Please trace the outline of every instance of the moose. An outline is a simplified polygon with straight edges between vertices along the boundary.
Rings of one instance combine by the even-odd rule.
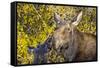
[[[77,26],[80,22],[82,18],[83,14],[83,13],[84,12],[80,11],[75,20],[69,21],[63,20],[56,12],[54,15],[54,19],[56,22],[56,28],[51,37],[46,39],[49,41],[45,41],[43,45],[39,45],[42,47],[38,47],[38,52],[42,53],[39,55],[42,56],[44,61],[42,62],[47,63],[47,58],[49,57],[43,58],[45,57],[44,55],[48,53],[48,48],[50,51],[50,48],[54,48],[59,56],[60,54],[64,56],[65,62],[70,62],[77,61],[75,62],[82,61],[92,61],[97,59],[96,56],[96,35],[95,35],[88,33],[80,32],[77,28]],[[38,61],[36,61],[40,58],[36,56],[38,58],[34,58],[36,59],[35,62],[38,63],[40,62]],[[35,48],[32,48],[34,52],[35,52]],[[45,50],[44,52],[42,51]],[[35,54],[37,54],[36,52]],[[45,48],[47,49],[44,49]],[[44,50],[41,50],[42,49]]]
[[[37,48],[32,47],[28,46],[28,52],[31,53],[29,54],[34,53],[34,57],[35,55],[34,59],[33,64],[46,63],[47,63],[47,56],[46,55],[48,54],[46,53],[50,51],[52,47],[50,46],[52,46],[51,43],[52,45],[51,39],[52,41],[52,37],[49,36],[43,44],[40,44],[40,42],[37,46]]]
[[[87,33],[80,32],[77,28],[77,26],[81,20],[82,18],[83,13],[82,11],[77,15],[76,20],[68,22],[64,20],[62,20],[58,14],[54,14],[56,15],[54,16],[57,23],[57,28],[54,33],[53,36],[54,39],[53,40],[55,44],[55,47],[58,52],[58,54],[61,53],[63,54],[66,62],[77,61],[89,61],[96,60],[96,36],[91,34]]]

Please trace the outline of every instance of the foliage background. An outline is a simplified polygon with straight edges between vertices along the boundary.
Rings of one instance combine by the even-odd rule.
[[[17,58],[18,64],[32,64],[32,62],[34,59],[34,54],[28,54],[27,47],[30,46],[34,47],[36,48],[38,44],[39,43],[43,43],[47,38],[50,34],[52,34],[56,26],[54,19],[54,14],[55,12],[59,14],[60,15],[62,19],[71,20],[75,18],[76,18],[76,16],[79,12],[80,10],[83,11],[83,16],[82,20],[78,26],[78,30],[83,31],[81,32],[91,33],[96,35],[96,8],[86,7],[82,7],[66,6],[62,6],[50,5],[46,5],[30,4],[22,3],[18,3],[17,6]],[[57,62],[58,58],[59,59],[63,61],[63,57],[59,56],[54,56],[56,55],[55,52],[53,52],[54,54],[51,53],[52,56],[51,56],[48,58],[52,60],[52,62]]]

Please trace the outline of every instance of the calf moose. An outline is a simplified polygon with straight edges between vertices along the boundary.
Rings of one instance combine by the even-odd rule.
[[[28,51],[29,53],[33,53],[34,55],[34,59],[33,64],[46,63],[47,63],[47,56],[46,55],[49,50],[50,52],[51,45],[52,41],[51,43],[52,37],[48,37],[46,41],[42,44],[37,45],[37,48],[32,47],[28,47]]]

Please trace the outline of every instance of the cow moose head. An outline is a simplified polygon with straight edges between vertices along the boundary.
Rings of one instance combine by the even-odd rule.
[[[59,16],[56,12],[54,15],[54,18],[56,22],[57,29],[55,31],[53,35],[55,47],[58,53],[61,53],[66,52],[65,55],[66,56],[67,54],[67,59],[69,60],[67,61],[72,61],[73,57],[75,57],[74,53],[75,54],[76,53],[72,51],[78,50],[76,49],[78,48],[73,46],[74,42],[73,44],[73,39],[75,35],[74,34],[77,29],[76,28],[77,24],[78,25],[82,18],[82,13],[83,15],[82,10],[77,16],[75,21],[68,21],[61,19],[60,14]],[[68,58],[69,56],[71,59]],[[60,52],[61,51],[63,52]]]

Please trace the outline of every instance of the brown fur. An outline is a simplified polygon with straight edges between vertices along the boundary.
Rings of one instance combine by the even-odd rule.
[[[77,41],[76,41],[78,44],[78,51],[75,59],[73,60],[78,61],[84,61],[88,60],[88,61],[92,60],[96,60],[96,36],[91,34],[78,32],[75,34],[79,35],[77,37]]]
[[[96,60],[96,36],[88,33],[84,33],[77,30],[76,27],[80,21],[82,17],[82,13],[81,11],[77,17],[77,20],[73,22],[69,23],[67,23],[63,20],[59,19],[60,18],[59,16],[55,14],[55,18],[57,21],[58,22],[57,26],[58,26],[53,35],[53,44],[54,44],[56,51],[57,49],[58,54],[63,54],[66,62],[75,61],[89,61]]]

